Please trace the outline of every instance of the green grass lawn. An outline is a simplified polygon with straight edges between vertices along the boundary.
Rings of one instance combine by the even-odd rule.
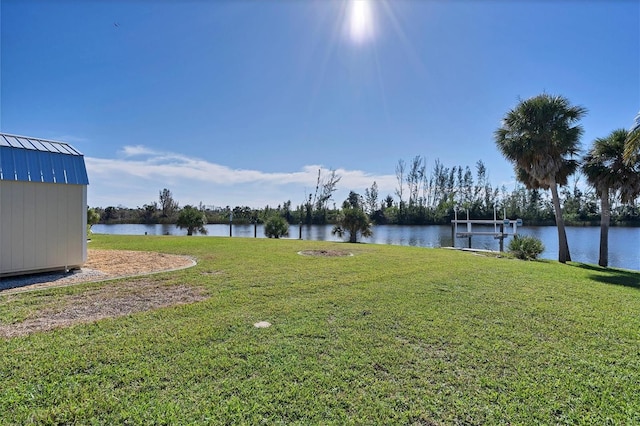
[[[0,341],[0,424],[599,424],[640,424],[640,274],[573,263],[533,262],[487,257],[452,250],[304,241],[232,238],[94,236],[91,248],[141,250],[190,255],[198,259],[197,267],[137,279],[154,280],[163,285],[186,285],[201,288],[209,298],[193,304],[170,307]],[[0,297],[0,325],[22,321],[90,288],[118,285],[113,281]],[[353,257],[308,257],[296,253],[306,249],[350,250]],[[273,324],[270,328],[254,328],[253,323],[265,320]]]

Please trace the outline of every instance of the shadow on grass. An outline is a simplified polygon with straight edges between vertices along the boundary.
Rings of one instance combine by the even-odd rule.
[[[6,277],[0,278],[0,296],[3,290],[9,290],[26,286],[50,283],[62,283],[66,280],[83,275],[87,277],[95,276],[96,278],[104,274],[97,271],[75,269],[68,272],[62,271],[53,271]]]
[[[640,272],[636,272],[618,269],[605,268],[593,265],[580,263],[576,263],[571,266],[573,266],[595,272],[595,273],[589,275],[589,279],[606,284],[620,285],[640,289]]]

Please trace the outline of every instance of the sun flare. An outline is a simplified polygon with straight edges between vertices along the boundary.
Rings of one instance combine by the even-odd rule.
[[[373,39],[375,34],[374,16],[371,1],[369,0],[350,0],[349,17],[349,34],[351,41],[357,44],[361,44],[369,41]]]

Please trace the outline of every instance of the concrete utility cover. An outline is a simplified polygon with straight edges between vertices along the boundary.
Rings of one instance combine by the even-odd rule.
[[[254,324],[255,327],[258,328],[267,328],[271,326],[271,323],[270,323],[266,321],[262,321]]]

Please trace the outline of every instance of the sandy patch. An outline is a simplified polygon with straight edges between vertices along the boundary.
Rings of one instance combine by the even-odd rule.
[[[57,328],[70,326],[74,324],[91,322],[106,318],[112,318],[159,308],[196,302],[206,298],[201,289],[183,285],[166,285],[151,279],[106,283],[101,288],[91,288],[74,295],[50,296],[53,303],[49,306],[36,311],[23,321],[12,324],[0,324],[0,337],[14,337]],[[69,273],[62,272],[19,277],[3,278],[0,283],[8,289],[0,291],[0,296],[6,296],[4,302],[9,303],[22,292],[76,284],[86,282],[101,281],[142,275],[185,268],[196,264],[190,257],[158,253],[114,250],[88,250],[88,259],[82,270]]]
[[[168,271],[186,268],[197,264],[191,257],[151,252],[120,250],[102,250],[88,249],[87,254],[87,261],[80,270],[71,271],[67,273],[62,271],[31,275],[0,278],[0,296],[13,293],[52,287],[72,285],[79,283],[99,281]]]

